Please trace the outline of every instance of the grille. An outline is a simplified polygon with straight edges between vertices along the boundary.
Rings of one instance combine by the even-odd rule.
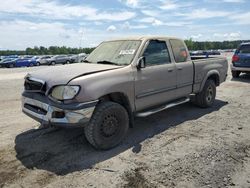
[[[45,82],[44,82],[41,80],[34,79],[30,78],[26,78],[25,80],[24,87],[26,91],[40,92],[45,93],[46,91],[46,86]]]
[[[24,104],[24,107],[34,112],[42,115],[46,115],[47,113],[47,111],[39,107],[32,105],[28,104]]]

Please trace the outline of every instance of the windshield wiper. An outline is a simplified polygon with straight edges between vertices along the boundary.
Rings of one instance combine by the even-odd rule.
[[[107,64],[114,65],[118,65],[118,64],[110,61],[104,60],[102,61],[98,61],[97,64]]]

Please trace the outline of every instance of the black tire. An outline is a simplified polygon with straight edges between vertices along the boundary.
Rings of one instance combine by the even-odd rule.
[[[232,77],[235,78],[239,78],[241,72],[239,71],[232,71]]]
[[[54,66],[56,63],[53,61],[49,64],[52,65]]]
[[[95,147],[96,149],[100,149],[105,150],[110,149],[118,145],[124,138],[125,137],[129,127],[129,119],[128,114],[125,108],[122,106],[120,104],[108,101],[109,102],[104,102],[99,104],[96,108],[89,123],[89,124],[84,127],[85,135],[89,143]]]
[[[37,61],[36,66],[40,66],[40,62],[38,62]]]
[[[70,64],[70,61],[66,61],[66,64]]]
[[[32,62],[29,66],[29,67],[33,67],[34,66]]]
[[[199,107],[206,108],[211,107],[213,104],[215,100],[216,94],[216,86],[214,81],[209,79],[210,80],[207,80],[204,86],[202,91],[200,93],[196,94],[195,99],[195,104],[199,106]]]

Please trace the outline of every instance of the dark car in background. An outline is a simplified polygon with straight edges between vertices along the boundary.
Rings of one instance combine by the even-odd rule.
[[[238,78],[241,73],[250,73],[250,43],[242,43],[235,52],[235,54],[233,55],[231,67],[232,75],[234,78]]]
[[[47,63],[45,64],[49,65],[62,64],[70,64],[72,61],[70,57],[71,56],[65,55],[57,55],[52,57],[48,59],[47,58]]]
[[[217,50],[206,50],[208,51],[204,51],[205,55],[207,54],[210,55],[221,55],[221,53]]]
[[[15,67],[16,62],[17,58],[4,58],[4,59],[0,61],[0,67],[10,68]]]
[[[30,56],[28,57],[20,58],[15,61],[15,67],[26,67],[39,66],[39,64],[37,64],[36,59],[39,57],[34,57]]]

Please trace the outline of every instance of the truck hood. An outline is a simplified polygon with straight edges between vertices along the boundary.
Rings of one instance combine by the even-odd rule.
[[[45,68],[41,70],[32,72],[27,75],[27,77],[30,77],[41,80],[46,82],[47,87],[49,88],[56,85],[61,85],[66,84],[72,80],[79,77],[87,75],[105,71],[121,68],[122,66],[111,65],[97,64],[82,63],[78,63],[78,64],[67,65],[48,67],[50,68]]]

